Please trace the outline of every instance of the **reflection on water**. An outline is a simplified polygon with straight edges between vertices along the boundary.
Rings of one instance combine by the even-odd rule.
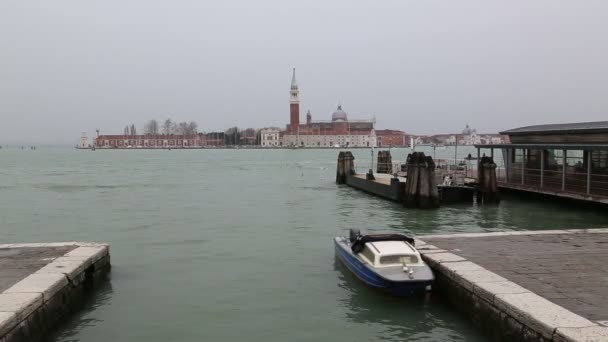
[[[111,280],[111,274],[107,273],[100,278],[100,281],[94,288],[88,289],[83,301],[74,305],[67,317],[60,322],[60,324],[52,333],[45,337],[45,341],[50,342],[54,341],[75,342],[83,341],[82,337],[78,335],[84,330],[88,330],[97,326],[98,324],[103,322],[95,312],[98,312],[111,303],[113,292]]]
[[[334,270],[338,273],[339,286],[347,294],[340,301],[347,310],[346,316],[350,320],[359,324],[379,325],[383,327],[382,334],[379,339],[387,341],[405,341],[409,340],[424,341],[482,341],[482,339],[462,334],[450,329],[451,325],[462,327],[473,330],[464,319],[456,318],[449,313],[445,303],[438,302],[431,292],[419,297],[401,298],[388,295],[363,283],[335,256],[334,261]]]

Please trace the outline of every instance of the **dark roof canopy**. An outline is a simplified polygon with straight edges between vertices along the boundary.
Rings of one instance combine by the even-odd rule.
[[[608,132],[608,121],[599,121],[597,122],[565,123],[566,124],[552,124],[538,125],[522,127],[500,132],[500,134],[513,135],[544,134],[561,133],[579,133],[583,132],[592,133],[597,133]]]
[[[515,149],[517,148],[522,149],[542,150],[540,149],[549,150],[588,150],[586,151],[595,150],[601,150],[608,151],[608,144],[563,144],[521,143],[517,143],[513,144],[475,144],[474,146],[477,148],[481,148],[486,149],[490,148],[499,149],[504,148],[511,149]]]

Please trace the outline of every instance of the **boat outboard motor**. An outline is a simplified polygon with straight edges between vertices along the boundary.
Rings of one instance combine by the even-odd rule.
[[[355,228],[351,228],[350,231],[350,236],[349,236],[351,244],[357,240],[357,238],[361,236],[361,233],[359,229]]]

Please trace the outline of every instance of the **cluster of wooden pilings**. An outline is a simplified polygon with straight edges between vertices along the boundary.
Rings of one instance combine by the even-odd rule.
[[[346,184],[346,180],[347,176],[351,176],[355,174],[354,157],[350,151],[343,151],[339,153],[337,162],[337,166],[336,183],[339,184]]]
[[[406,207],[428,208],[438,208],[440,204],[438,189],[435,180],[435,164],[431,156],[427,156],[422,152],[414,152],[408,155],[406,164],[407,172],[407,181],[405,185],[405,192],[403,198],[403,202]]]
[[[387,151],[378,151],[377,158],[377,168],[376,173],[391,174],[392,174],[393,170],[392,169],[392,159],[390,151],[386,150]]]
[[[492,157],[484,156],[479,160],[478,169],[478,180],[477,199],[477,203],[489,204],[492,203],[499,203],[500,199],[499,194],[496,176],[496,165],[494,162]]]

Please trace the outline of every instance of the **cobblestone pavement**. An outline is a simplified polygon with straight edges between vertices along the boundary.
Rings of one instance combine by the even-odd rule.
[[[0,293],[21,280],[49,263],[55,258],[62,256],[78,246],[64,246],[62,247],[29,247],[7,248],[0,248]]]
[[[440,238],[425,237],[424,241],[465,258],[587,319],[604,324],[608,321],[608,233],[586,233],[554,234]]]

